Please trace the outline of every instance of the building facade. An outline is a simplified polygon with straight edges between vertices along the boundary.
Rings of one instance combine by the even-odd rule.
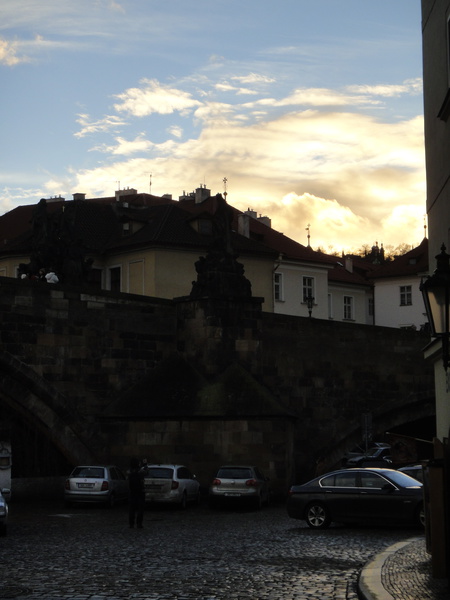
[[[450,51],[450,5],[448,0],[422,0],[423,65],[425,138],[427,186],[427,206],[429,237],[429,261],[431,272],[436,264],[435,258],[444,246],[448,252],[450,245]],[[450,462],[449,451],[450,419],[450,399],[448,373],[442,366],[442,347],[439,339],[434,339],[426,349],[426,355],[434,364],[436,400],[436,420],[435,461],[430,467],[431,531],[431,546],[433,561],[433,573],[439,577],[450,577]]]
[[[217,215],[222,208],[220,199],[203,186],[190,194],[184,194],[176,201],[169,196],[157,197],[130,189],[117,191],[113,197],[86,199],[83,194],[75,194],[71,202],[60,198],[44,199],[34,206],[21,206],[0,217],[0,236],[3,242],[0,252],[0,275],[8,277],[35,276],[41,267],[55,269],[61,282],[76,285],[88,264],[88,282],[99,289],[170,299],[189,296],[202,259],[225,233],[220,230]],[[369,308],[373,295],[371,283],[346,263],[298,243],[272,228],[268,217],[259,217],[250,209],[243,213],[227,204],[230,251],[237,256],[251,285],[253,296],[263,298],[263,311],[274,313],[367,324],[374,324]]]

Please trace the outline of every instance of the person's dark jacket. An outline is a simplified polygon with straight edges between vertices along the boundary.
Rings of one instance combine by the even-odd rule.
[[[132,470],[129,475],[129,485],[130,495],[137,497],[141,496],[145,494],[144,479],[144,473],[138,470]]]

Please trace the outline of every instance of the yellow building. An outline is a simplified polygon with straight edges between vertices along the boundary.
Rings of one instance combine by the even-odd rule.
[[[343,261],[298,243],[272,228],[269,217],[259,217],[250,209],[244,213],[226,204],[220,195],[212,196],[207,188],[201,187],[189,194],[184,194],[176,201],[169,196],[159,197],[129,189],[117,191],[113,197],[86,199],[85,194],[74,194],[73,200],[67,201],[60,197],[41,200],[37,205],[21,206],[0,217],[0,275],[10,277],[37,276],[41,268],[55,270],[61,283],[72,285],[88,284],[101,289],[171,299],[189,295],[198,275],[196,266],[225,232],[220,230],[219,210],[229,211],[228,223],[231,251],[242,266],[253,296],[263,298],[263,311],[307,317],[312,313],[315,318],[374,324],[369,308],[373,295],[373,286],[351,261]]]

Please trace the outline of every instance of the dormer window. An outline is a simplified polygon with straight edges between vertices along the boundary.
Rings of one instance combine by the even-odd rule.
[[[209,219],[200,219],[197,221],[198,225],[198,232],[203,235],[212,235],[213,231],[212,230],[212,221]]]

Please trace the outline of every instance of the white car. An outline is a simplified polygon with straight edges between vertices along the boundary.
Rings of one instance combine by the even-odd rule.
[[[113,465],[88,465],[75,467],[70,475],[65,481],[64,498],[66,504],[77,503],[104,503],[111,508],[117,501],[127,500],[129,491],[127,478],[119,468]]]
[[[179,505],[181,508],[185,508],[189,502],[198,504],[200,500],[200,485],[195,477],[187,467],[183,465],[163,464],[150,464],[144,469],[145,499],[146,503],[166,503]]]
[[[8,510],[8,506],[7,501],[10,497],[10,490],[6,488],[3,488],[0,493],[0,535],[2,536],[6,535],[7,531]]]
[[[269,479],[262,473],[258,467],[250,465],[224,465],[219,468],[209,488],[209,504],[211,508],[216,507],[219,503],[239,501],[240,502],[249,502],[259,509],[264,504],[268,505],[270,501],[270,496]]]

